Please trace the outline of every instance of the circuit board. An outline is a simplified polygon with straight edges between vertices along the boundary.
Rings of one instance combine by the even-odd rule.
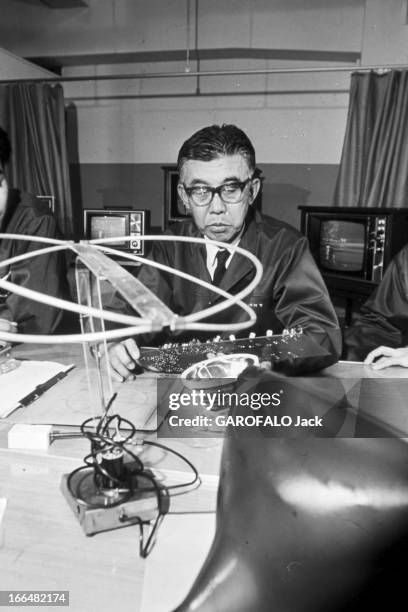
[[[312,339],[300,331],[290,330],[285,330],[282,334],[226,340],[216,339],[203,342],[195,340],[185,343],[169,343],[157,348],[141,347],[139,362],[144,368],[164,373],[179,374],[195,363],[220,354],[247,353],[256,355],[260,361],[268,361],[274,363],[287,359],[292,359],[316,356],[327,355],[326,351],[315,343]]]

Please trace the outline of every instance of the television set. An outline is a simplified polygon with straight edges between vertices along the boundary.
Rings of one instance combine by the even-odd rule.
[[[89,240],[111,238],[119,237],[118,241],[110,242],[107,246],[123,252],[144,256],[146,252],[145,242],[139,239],[148,232],[149,226],[149,211],[143,210],[134,210],[116,209],[112,208],[110,209],[86,209],[83,211],[84,227],[84,239]],[[123,238],[130,236],[130,239]]]
[[[369,295],[382,279],[385,271],[393,257],[408,241],[408,209],[392,208],[343,207],[301,206],[301,230],[308,238],[312,254],[329,288],[334,288]]]

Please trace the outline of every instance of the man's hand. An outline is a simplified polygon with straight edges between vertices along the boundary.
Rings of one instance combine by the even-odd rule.
[[[8,319],[0,318],[0,331],[3,331],[9,333],[17,333],[17,323],[9,321]]]
[[[134,379],[134,375],[133,371],[137,365],[137,361],[140,356],[140,352],[134,338],[130,338],[119,342],[108,343],[108,354],[109,362],[113,372],[113,379],[121,382]]]
[[[408,367],[408,347],[398,348],[397,349],[384,346],[380,346],[369,353],[364,362],[366,364],[371,364],[373,368],[378,370],[393,366],[397,366]]]

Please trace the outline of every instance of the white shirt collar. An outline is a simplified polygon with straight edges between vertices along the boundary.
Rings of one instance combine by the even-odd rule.
[[[225,249],[229,251],[231,256],[226,260],[225,267],[228,268],[234,254],[236,247],[239,243],[241,239],[242,235],[244,231],[244,225],[236,238],[230,243],[224,243],[224,247],[219,247],[213,244],[208,237],[204,234],[204,238],[206,241],[205,248],[206,246],[206,265],[210,275],[212,279],[213,278],[215,270],[217,264],[216,255],[220,249]]]

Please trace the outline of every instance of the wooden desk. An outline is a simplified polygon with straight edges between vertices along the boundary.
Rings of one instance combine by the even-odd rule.
[[[67,440],[54,443],[47,453],[35,452],[23,452],[0,449],[0,497],[8,498],[8,506],[3,526],[4,530],[3,540],[0,544],[0,566],[1,588],[9,590],[70,590],[70,612],[110,612],[115,609],[125,612],[153,612],[153,608],[146,609],[142,604],[148,561],[140,560],[138,552],[138,529],[134,527],[107,532],[87,539],[59,490],[61,476],[79,466],[83,456],[88,450],[88,442],[83,440]],[[65,379],[30,406],[14,413],[7,419],[0,422],[0,446],[12,422],[34,422],[48,414],[47,422],[53,422],[52,416],[59,403],[67,413],[72,407],[72,396],[79,402],[84,395],[80,349],[76,346],[39,347],[22,346],[15,350],[16,357],[53,359],[65,364],[75,362],[78,366]],[[187,494],[172,499],[171,512],[211,512],[215,510],[216,484],[222,440],[203,439],[199,441],[187,440],[166,441],[189,458],[204,476],[204,486]],[[375,372],[369,367],[353,364],[336,364],[321,374],[325,377],[346,380],[357,378],[383,380],[385,387],[390,379],[406,379],[408,389],[408,369],[392,368],[387,371]],[[169,479],[182,479],[185,473],[179,463],[160,452],[146,453],[146,458]],[[164,592],[158,594],[163,602],[162,612],[170,610]],[[176,549],[173,557],[168,559],[168,571],[178,558]],[[149,579],[149,593],[155,587]],[[140,377],[141,386],[148,375]],[[196,545],[195,541],[190,544],[193,551]],[[156,583],[160,592],[160,580]]]
[[[70,590],[70,612],[110,612],[115,609],[125,612],[152,612],[141,603],[147,599],[143,589],[148,561],[139,558],[139,528],[129,527],[86,537],[59,489],[62,475],[80,466],[83,458],[89,451],[89,441],[81,439],[60,440],[53,442],[48,451],[14,451],[6,448],[8,431],[13,423],[24,423],[54,422],[54,414],[66,414],[65,422],[70,422],[70,409],[74,411],[74,421],[81,422],[86,414],[86,401],[88,394],[83,368],[80,347],[74,345],[50,347],[26,345],[14,348],[14,357],[53,360],[66,364],[75,363],[77,367],[64,379],[28,407],[19,409],[0,422],[0,468],[0,497],[7,497],[7,508],[3,526],[4,533],[0,546],[0,588],[10,590]],[[189,458],[201,473],[203,483],[198,489],[172,498],[170,514],[184,512],[206,515],[215,511],[219,463],[222,440],[161,440]],[[140,457],[157,471],[168,484],[189,480],[191,475],[186,466],[177,459],[159,450],[144,447]],[[170,523],[177,518],[169,515],[164,520]],[[141,386],[148,376],[143,375],[139,380]],[[201,565],[203,552],[197,562]],[[210,531],[206,537],[212,540]]]

